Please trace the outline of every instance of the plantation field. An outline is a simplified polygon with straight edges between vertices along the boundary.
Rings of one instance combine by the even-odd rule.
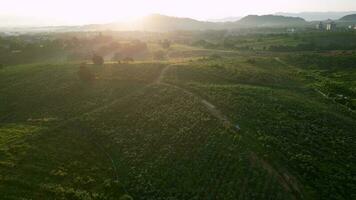
[[[337,100],[339,94],[325,86],[325,80],[345,89],[342,94],[353,100],[355,88],[353,57],[336,56],[327,63],[334,63],[333,67],[325,67],[324,54],[316,53],[314,60],[306,56],[287,53],[257,52],[205,49],[179,44],[174,44],[164,53],[168,57],[160,61],[144,60],[120,63],[111,60],[102,65],[86,64],[85,68],[93,74],[91,81],[80,79],[80,64],[72,62],[46,64],[40,63],[7,66],[0,69],[0,199],[253,199],[356,199],[355,155],[356,147],[354,132],[356,128],[356,117],[351,103]],[[263,38],[250,40],[261,49],[270,42]],[[271,37],[274,41],[283,42],[283,36]],[[289,38],[288,44],[295,45],[296,38]],[[150,48],[161,49],[159,45],[150,44]]]
[[[240,58],[226,60],[224,65],[216,64],[215,60],[197,62],[186,65],[178,65],[172,68],[171,72],[166,79],[174,84],[178,84],[208,99],[224,111],[231,120],[240,125],[242,134],[247,136],[250,143],[256,145],[255,149],[268,159],[275,161],[277,165],[283,166],[301,182],[305,190],[313,198],[352,199],[355,195],[353,191],[356,186],[352,170],[355,166],[354,152],[355,154],[354,132],[356,122],[354,114],[341,106],[325,99],[312,88],[304,78],[302,69],[289,67],[277,59],[268,58],[257,58],[252,65]]]
[[[217,198],[240,199],[260,198],[291,199],[296,195],[276,173],[265,166],[264,161],[255,154],[235,130],[226,127],[205,108],[198,97],[163,83],[163,69],[167,67],[157,63],[121,65],[90,66],[97,76],[96,81],[89,84],[81,82],[77,77],[75,65],[47,65],[15,66],[1,71],[3,96],[2,113],[8,113],[1,120],[1,176],[0,189],[3,199],[16,199],[20,197],[38,199],[48,198],[71,199],[117,199],[127,194],[136,199],[165,199],[169,198],[186,199]]]

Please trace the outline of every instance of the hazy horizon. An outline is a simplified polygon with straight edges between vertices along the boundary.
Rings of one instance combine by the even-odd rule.
[[[117,21],[125,21],[145,16],[150,14],[157,13],[170,16],[191,18],[199,20],[220,19],[231,17],[239,17],[253,14],[258,15],[280,13],[278,12],[289,13],[314,12],[346,12],[356,10],[356,1],[350,0],[329,0],[325,1],[321,0],[301,0],[295,1],[272,0],[267,3],[260,0],[250,0],[248,3],[240,0],[229,0],[211,1],[207,2],[200,0],[192,2],[185,0],[178,1],[174,0],[158,0],[154,1],[132,0],[128,2],[124,1],[105,0],[97,1],[88,1],[80,0],[73,2],[66,0],[59,1],[57,0],[52,1],[36,0],[29,1],[17,0],[4,2],[0,8],[0,15],[4,20],[0,21],[0,26],[35,25],[75,25],[99,23],[107,23]],[[199,12],[195,11],[199,8]]]

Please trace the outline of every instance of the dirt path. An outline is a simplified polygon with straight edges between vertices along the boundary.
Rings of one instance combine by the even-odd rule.
[[[168,86],[175,88],[200,100],[200,101],[207,109],[213,116],[222,121],[224,125],[226,125],[230,127],[234,126],[233,125],[225,115],[214,105],[210,102],[208,100],[204,99],[196,94],[189,91],[179,86],[164,82],[163,79],[169,69],[170,69],[171,65],[168,65],[162,70],[160,75],[156,82],[158,84],[160,84]]]
[[[155,82],[157,84],[159,84],[163,82],[163,79],[167,72],[170,68],[171,65],[168,65],[164,67],[161,71],[158,77]]]

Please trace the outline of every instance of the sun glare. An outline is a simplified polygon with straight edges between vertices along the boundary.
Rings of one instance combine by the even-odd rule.
[[[25,16],[56,20],[71,24],[102,23],[117,21],[126,21],[153,13],[158,13],[166,15],[182,17],[188,17],[202,20],[232,16],[243,16],[249,14],[268,14],[282,11],[287,12],[298,12],[308,10],[318,11],[341,10],[348,10],[352,6],[356,6],[356,1],[352,0],[342,0],[349,3],[342,4],[337,1],[328,1],[316,0],[312,2],[305,0],[292,1],[278,0],[271,1],[257,0],[244,1],[240,0],[225,0],[215,1],[193,0],[131,0],[127,1],[119,0],[74,0],[63,0],[59,1],[53,0],[9,0],[1,3],[0,10],[1,15],[5,14],[12,15]]]

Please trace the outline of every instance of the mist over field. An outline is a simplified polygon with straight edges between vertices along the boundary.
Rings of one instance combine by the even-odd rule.
[[[0,14],[0,200],[41,199],[95,200],[172,199],[228,199],[261,200],[332,199],[343,200],[356,199],[356,141],[356,1],[350,0],[304,0],[292,1],[272,0],[268,1],[250,0],[190,1],[186,0],[74,1],[13,0],[1,3]]]

